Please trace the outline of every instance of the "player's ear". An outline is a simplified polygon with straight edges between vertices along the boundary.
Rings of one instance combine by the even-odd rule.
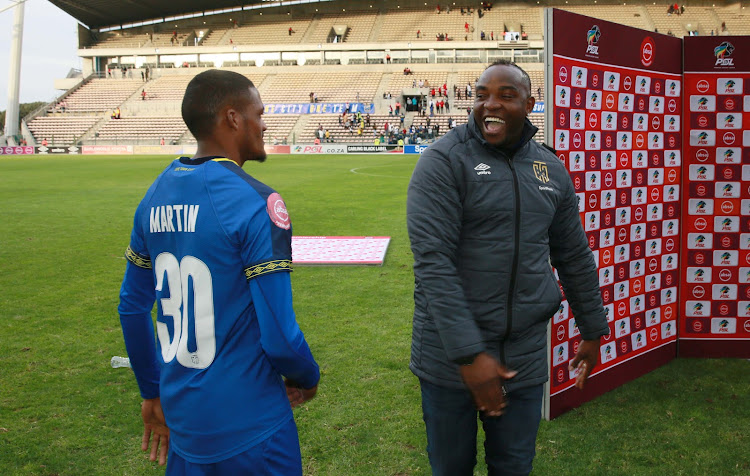
[[[233,131],[240,129],[241,121],[241,117],[240,113],[235,108],[227,107],[224,111],[223,115],[229,129]]]

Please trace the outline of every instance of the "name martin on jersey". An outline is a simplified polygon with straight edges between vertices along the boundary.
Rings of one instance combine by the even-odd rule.
[[[195,232],[195,226],[200,205],[176,204],[174,205],[164,205],[151,207],[150,212],[150,233],[175,232]]]

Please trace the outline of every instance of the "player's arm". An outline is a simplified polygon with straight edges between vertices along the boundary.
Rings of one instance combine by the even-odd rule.
[[[290,400],[294,404],[296,399],[308,400],[314,396],[320,376],[319,370],[303,334],[298,325],[292,303],[291,281],[289,272],[282,271],[260,275],[248,280],[261,332],[261,346],[274,367],[286,378],[289,389],[298,389],[300,393],[290,390]]]
[[[126,252],[127,266],[120,292],[120,302],[118,309],[122,329],[128,355],[143,399],[141,411],[144,427],[142,442],[142,450],[147,451],[151,443],[150,459],[165,465],[169,443],[169,432],[160,403],[159,380],[160,374],[156,354],[156,349],[151,311],[155,300],[155,283],[150,258],[145,254],[134,251],[133,247],[140,249],[142,243],[135,227],[131,239],[131,243]]]

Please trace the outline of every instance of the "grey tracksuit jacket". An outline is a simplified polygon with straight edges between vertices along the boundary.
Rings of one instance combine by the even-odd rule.
[[[546,382],[548,376],[546,325],[558,308],[562,297],[551,266],[556,268],[583,339],[592,339],[609,333],[600,293],[596,266],[580,221],[576,195],[569,174],[560,160],[551,151],[531,140],[537,129],[527,120],[524,127],[522,144],[510,157],[484,140],[471,115],[468,124],[457,127],[424,151],[415,168],[408,188],[407,223],[414,258],[415,302],[410,368],[417,376],[437,385],[455,388],[463,387],[456,361],[485,351],[519,374],[505,383],[507,391]]]

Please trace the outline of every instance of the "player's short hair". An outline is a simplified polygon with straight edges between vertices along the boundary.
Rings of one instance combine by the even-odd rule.
[[[529,97],[532,89],[530,77],[527,72],[523,69],[516,63],[506,59],[498,59],[487,67],[485,71],[490,68],[494,66],[508,66],[513,67],[520,71],[522,75],[525,85],[528,89]]]
[[[211,69],[195,76],[189,83],[186,89],[181,108],[183,120],[194,137],[199,140],[210,136],[213,132],[220,112],[225,106],[230,105],[240,108],[244,107],[250,99],[249,89],[254,87],[253,82],[244,75],[231,71]]]

